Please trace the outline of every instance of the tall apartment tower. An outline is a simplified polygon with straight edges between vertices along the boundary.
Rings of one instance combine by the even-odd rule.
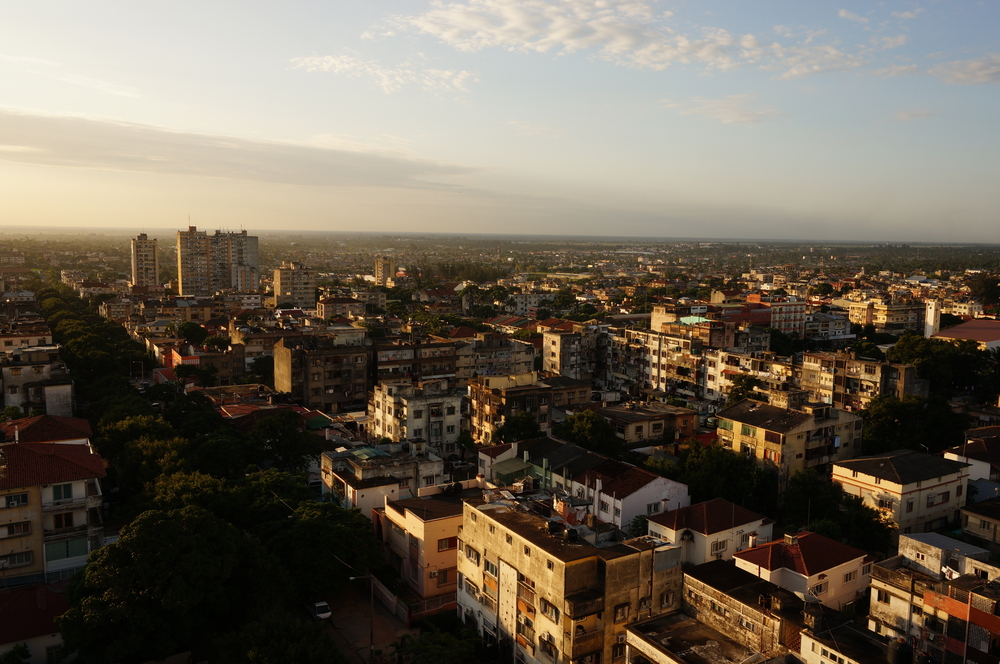
[[[238,233],[217,231],[211,236],[205,231],[198,231],[195,226],[189,226],[187,231],[177,231],[178,278],[180,294],[191,296],[211,296],[218,290],[255,291],[259,288],[259,263],[258,240],[257,236],[249,236],[245,230]]]
[[[310,309],[315,308],[317,300],[316,295],[317,282],[316,275],[310,270],[306,269],[302,263],[283,261],[281,267],[274,270],[273,277],[273,289],[276,306],[285,303],[291,303],[295,308]]]
[[[131,280],[131,286],[158,286],[159,268],[157,253],[157,240],[148,238],[147,234],[143,233],[132,239],[131,244],[131,263],[132,267]]]
[[[394,278],[396,273],[396,265],[394,259],[387,257],[382,257],[375,260],[375,281],[378,286],[386,286],[388,281]]]

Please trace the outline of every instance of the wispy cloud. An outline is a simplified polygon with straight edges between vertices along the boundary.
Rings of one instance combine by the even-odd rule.
[[[881,47],[887,49],[892,49],[900,47],[906,44],[908,38],[904,35],[899,35],[892,37],[881,37]]]
[[[249,181],[298,185],[395,187],[433,189],[449,188],[446,179],[476,172],[474,168],[425,160],[354,150],[324,148],[311,145],[179,132],[152,126],[73,116],[45,114],[0,108],[0,160],[19,164],[226,178]]]
[[[122,85],[96,78],[72,73],[63,70],[64,64],[38,57],[0,54],[0,60],[19,65],[30,73],[73,85],[95,89],[101,92],[112,95],[133,98],[141,98],[142,96],[136,88]]]
[[[386,32],[415,32],[430,36],[465,53],[495,48],[525,53],[538,53],[561,57],[586,51],[594,59],[637,69],[663,70],[675,65],[686,65],[710,71],[726,71],[749,66],[775,71],[783,78],[796,78],[819,73],[857,68],[868,63],[880,42],[873,46],[841,47],[837,39],[826,36],[825,31],[775,26],[781,41],[732,32],[719,27],[703,26],[681,30],[670,12],[661,11],[655,2],[612,3],[605,0],[570,0],[559,2],[536,0],[461,0],[456,2],[435,2],[428,11],[418,15],[398,15],[388,19]],[[850,14],[862,22],[868,19]]]
[[[891,14],[893,17],[905,20],[910,20],[915,19],[925,10],[922,8],[915,8],[914,10],[902,12],[892,12]]]
[[[837,12],[839,17],[851,21],[863,24],[867,24],[869,21],[869,19],[853,13],[845,9],[841,9]]]
[[[662,102],[663,107],[671,109],[681,115],[699,115],[728,124],[752,124],[780,116],[780,112],[776,109],[755,107],[754,102],[757,96],[750,94],[737,94],[718,99],[711,99],[696,97],[687,102],[673,102],[667,99]]]
[[[941,78],[948,83],[966,85],[996,83],[1000,82],[1000,54],[994,53],[982,57],[968,60],[959,60],[941,64],[930,69],[931,74]]]
[[[903,122],[911,122],[917,120],[925,119],[933,117],[935,114],[929,111],[923,110],[915,110],[913,111],[903,111],[897,112],[894,116],[896,120]]]
[[[874,74],[885,77],[890,77],[908,75],[912,75],[919,72],[919,68],[916,64],[904,65],[894,65],[876,70]]]
[[[385,67],[375,60],[366,60],[349,56],[331,56],[298,57],[291,60],[293,68],[302,69],[312,72],[326,72],[371,79],[386,93],[395,92],[406,86],[416,86],[429,91],[467,91],[466,82],[478,80],[473,72],[462,70],[449,70],[420,68],[406,62],[394,67]]]

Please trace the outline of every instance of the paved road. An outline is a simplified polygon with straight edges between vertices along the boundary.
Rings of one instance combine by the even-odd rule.
[[[329,619],[336,644],[352,664],[368,663],[369,655],[369,635],[371,622],[370,597],[368,585],[362,581],[350,582],[336,597],[330,598],[329,603],[333,615]],[[380,649],[385,656],[391,651],[390,645],[398,640],[402,634],[418,635],[419,629],[408,629],[400,619],[389,612],[376,598],[374,624],[374,648],[376,652],[376,662],[380,661],[377,654]]]

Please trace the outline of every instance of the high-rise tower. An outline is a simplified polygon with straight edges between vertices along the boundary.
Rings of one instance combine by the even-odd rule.
[[[219,290],[256,291],[259,287],[259,267],[258,238],[247,234],[245,230],[238,233],[217,231],[211,237],[204,231],[198,231],[195,226],[189,226],[187,231],[177,231],[178,278],[180,294],[192,296],[210,296]]]
[[[386,257],[382,257],[375,260],[375,283],[380,286],[386,286],[388,281],[394,279],[396,274],[396,267],[395,262],[392,258]]]
[[[143,233],[132,239],[131,244],[131,264],[132,268],[131,279],[131,286],[155,286],[159,284],[159,266],[157,252],[157,240],[148,238],[147,234]]]

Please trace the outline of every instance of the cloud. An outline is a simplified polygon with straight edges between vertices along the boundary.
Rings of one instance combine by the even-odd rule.
[[[474,168],[419,159],[293,143],[275,142],[173,131],[159,127],[75,116],[54,115],[0,108],[0,144],[7,147],[0,152],[0,161],[29,165],[140,172],[160,174],[227,178],[246,181],[315,186],[361,186],[436,189],[451,187],[441,180],[478,172]]]
[[[845,9],[840,9],[838,12],[838,16],[847,20],[863,24],[867,24],[869,21],[868,19],[859,15],[853,13]]]
[[[349,56],[314,56],[294,58],[291,61],[293,68],[306,70],[312,72],[328,72],[350,76],[372,79],[386,93],[396,92],[405,86],[415,85],[429,91],[467,91],[466,82],[478,80],[473,72],[461,70],[422,69],[405,62],[395,67],[384,67],[376,60],[364,60]]]
[[[893,12],[890,14],[894,17],[905,20],[916,19],[920,13],[921,13],[925,10],[922,8],[916,8],[912,11],[898,12]]]
[[[875,74],[884,77],[890,77],[906,75],[910,75],[918,73],[919,69],[917,65],[909,64],[911,65],[892,65],[875,71]]]
[[[720,99],[692,98],[689,102],[683,103],[664,101],[662,106],[676,111],[679,115],[698,115],[719,121],[725,124],[749,124],[756,123],[782,115],[777,109],[763,108],[753,108],[752,103],[756,97],[750,94],[739,94],[725,97]]]
[[[97,78],[70,73],[62,71],[63,63],[56,62],[32,56],[18,56],[6,54],[0,54],[0,60],[17,64],[30,73],[73,85],[92,88],[111,95],[133,98],[142,98],[141,94],[135,88],[114,83]]]
[[[929,111],[923,110],[917,110],[913,111],[900,111],[895,114],[895,119],[902,122],[911,122],[911,121],[929,118],[934,116],[935,114]]]
[[[938,65],[929,70],[931,74],[941,78],[948,83],[966,85],[993,83],[1000,82],[1000,54],[993,53],[976,59],[954,61]]]
[[[903,46],[907,41],[907,37],[904,35],[898,35],[894,37],[881,37],[881,46],[886,49],[891,49]]]

